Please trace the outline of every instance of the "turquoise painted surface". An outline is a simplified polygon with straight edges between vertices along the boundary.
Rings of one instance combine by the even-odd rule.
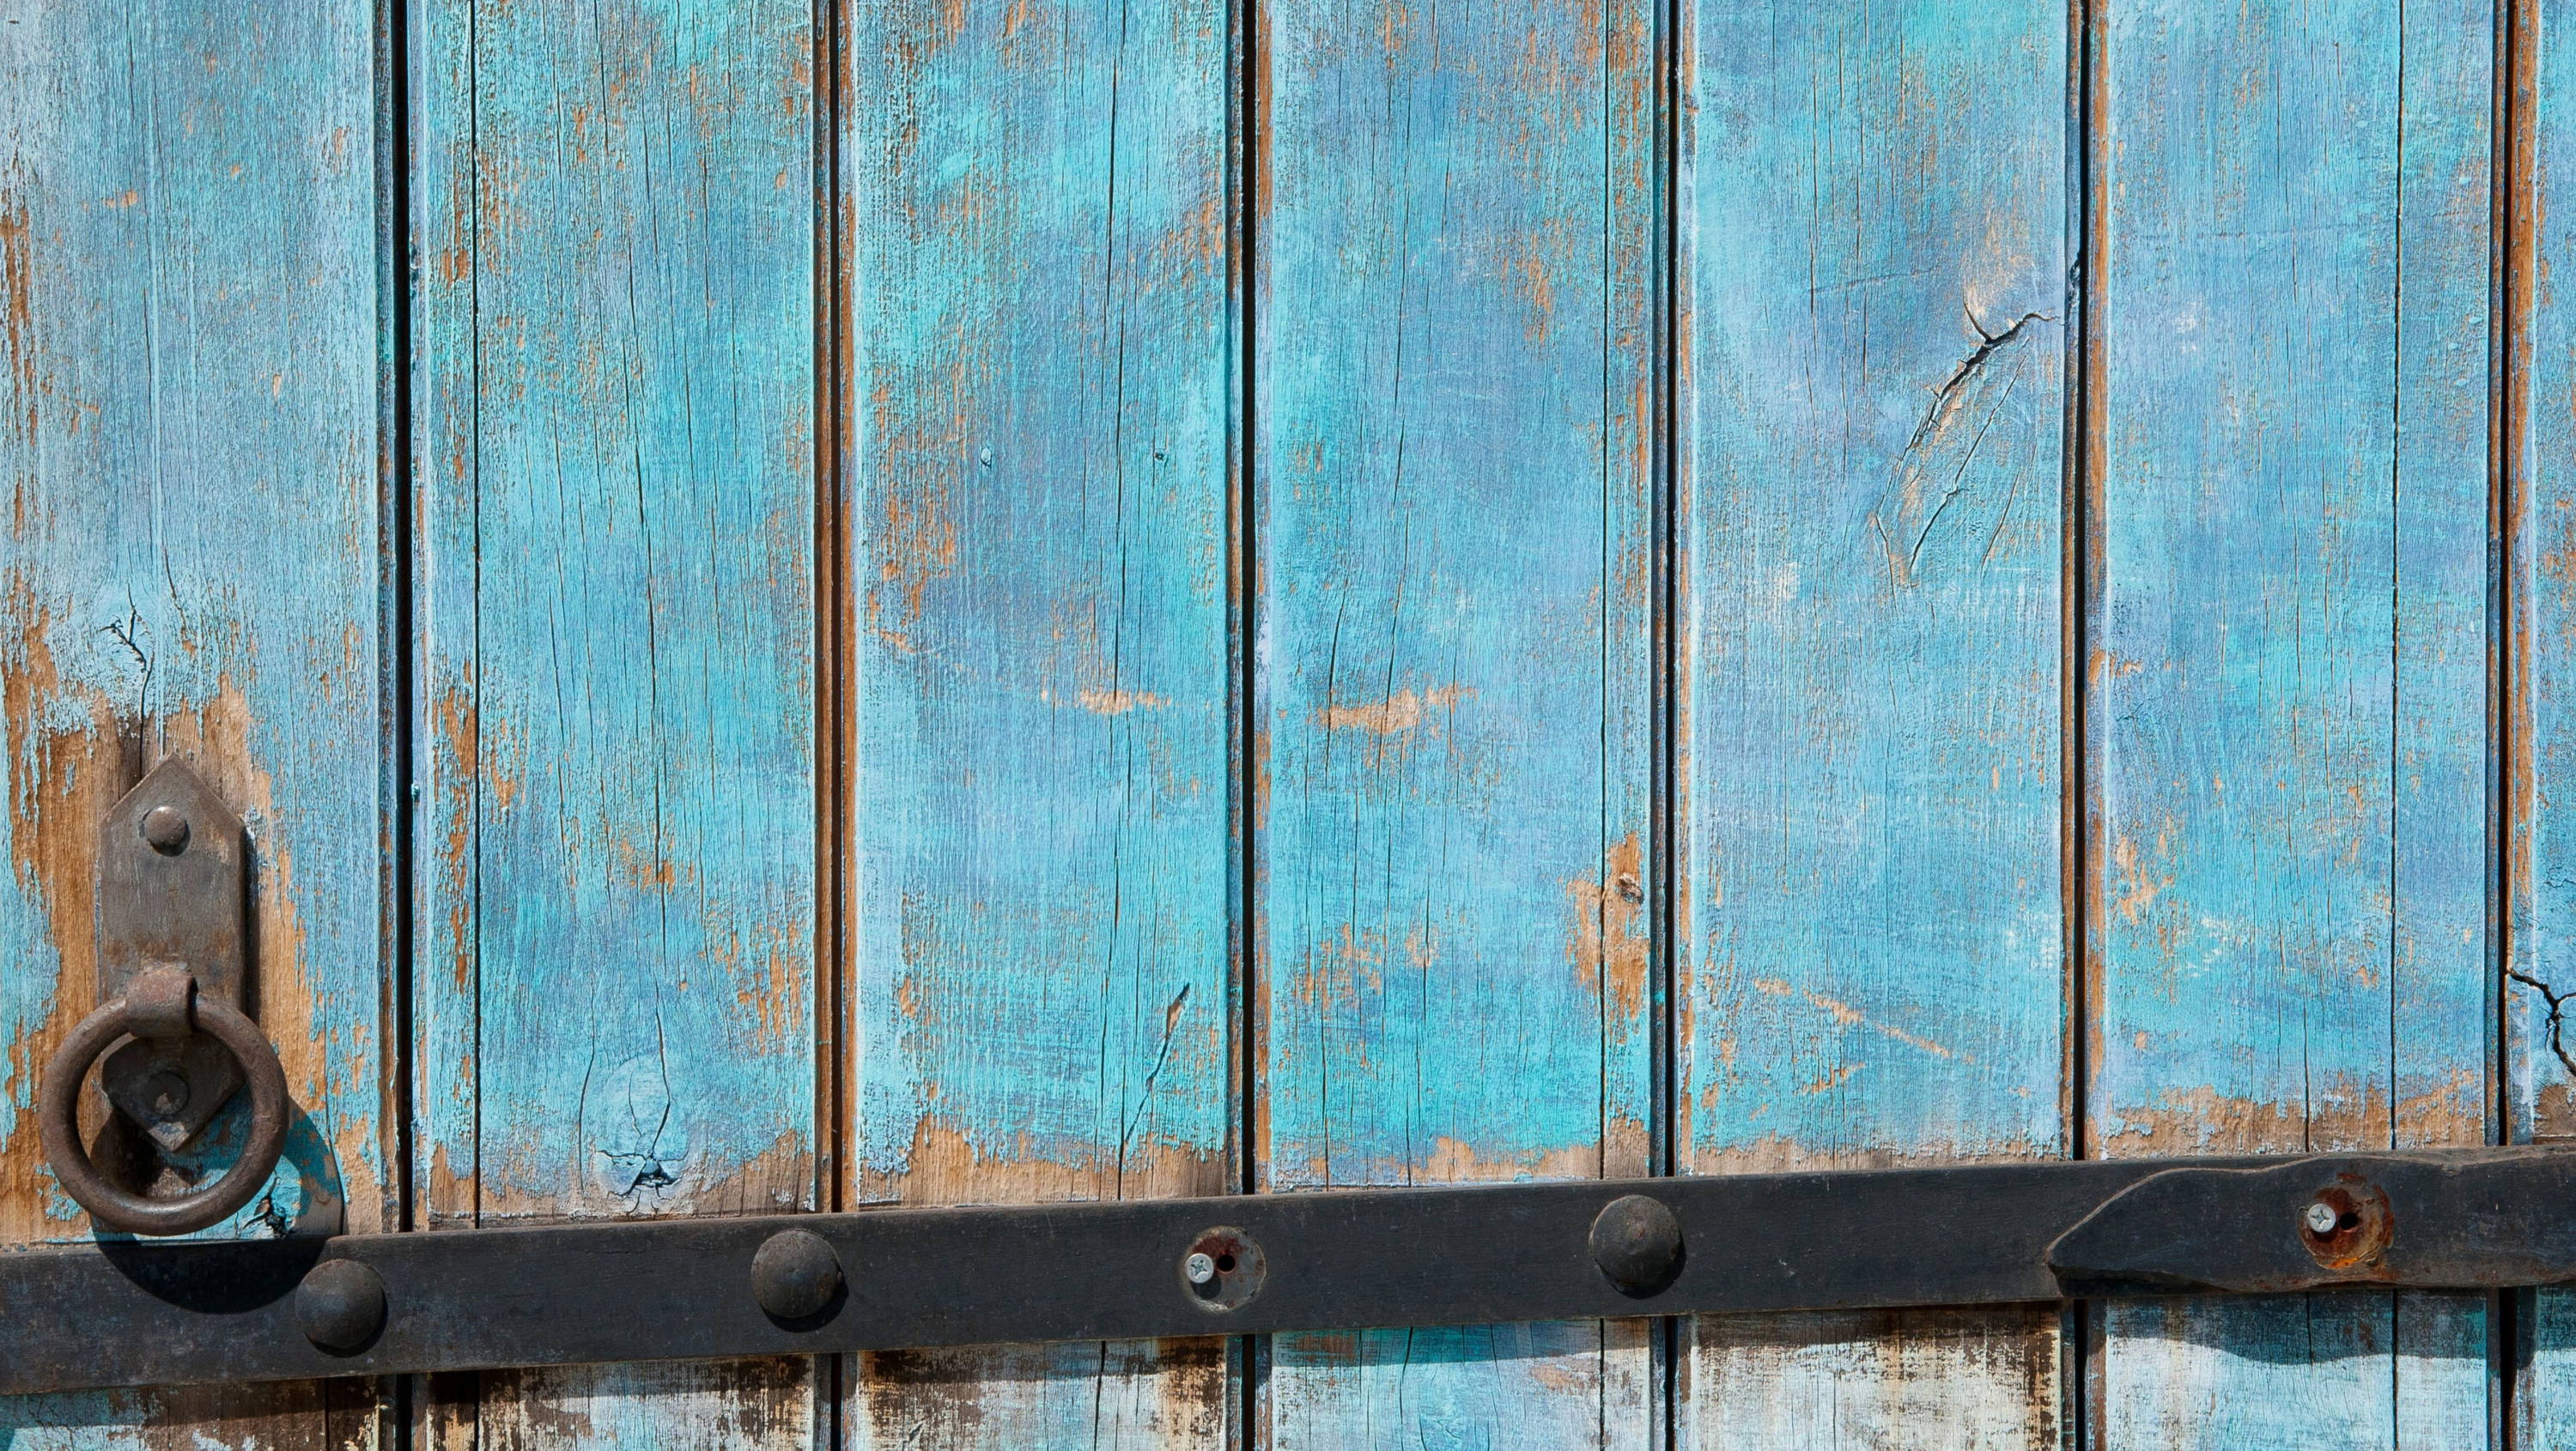
[[[1307,1447],[1360,1446],[1471,1448],[1505,1445],[1550,1446],[1655,1445],[1651,1381],[1642,1371],[1648,1354],[1647,1321],[1441,1327],[1278,1337],[1268,1376],[1273,1395],[1265,1429],[1271,1445]]]
[[[41,5],[0,3],[0,486],[7,508],[0,564],[0,708],[5,710],[7,788],[0,906],[0,1243],[81,1242],[91,1231],[43,1165],[32,1112],[40,1072],[64,1032],[94,1006],[94,881],[98,820],[147,767],[173,755],[191,761],[250,824],[258,1015],[282,1057],[297,1113],[287,1166],[217,1238],[385,1226],[391,1203],[382,1097],[388,1021],[378,973],[385,923],[381,596],[383,591],[374,11],[364,5]],[[0,1400],[0,1444],[77,1447],[154,1443],[363,1445],[376,1434],[366,1410],[335,1424],[318,1386]],[[201,1172],[228,1167],[244,1103],[190,1157]]]
[[[2507,457],[2517,489],[2506,592],[2514,656],[2504,723],[2512,954],[2504,1043],[2511,1082],[2509,1138],[2560,1142],[2576,1135],[2576,1026],[2566,1022],[2576,969],[2576,818],[2565,807],[2569,774],[2576,764],[2576,509],[2576,304],[2558,277],[2576,251],[2576,209],[2563,195],[2576,175],[2568,97],[2576,92],[2576,33],[2545,5],[2523,9],[2514,42],[2522,52],[2517,196],[2520,290],[2511,300],[2526,328],[2508,359],[2513,399]],[[2519,1298],[2520,1345],[2528,1348],[2515,1380],[2513,1445],[2538,1451],[2576,1447],[2576,1293],[2543,1291]]]
[[[1262,1190],[1645,1172],[1654,1131],[1649,1053],[1655,1003],[1652,670],[1657,92],[1651,6],[1335,6],[1292,1],[1261,6],[1255,54],[1255,535],[1256,1177]],[[1280,1340],[1262,1413],[1275,1446],[1640,1444],[1656,1432],[1644,1336],[1633,1327],[1584,1325]]]
[[[2101,514],[2104,520],[2091,675],[2098,847],[2094,1148],[2108,1155],[2480,1142],[2489,1102],[2484,750],[2491,13],[2480,5],[2117,6],[2103,30]],[[2374,1297],[2110,1311],[2100,1365],[2103,1446],[2303,1445],[2320,1412],[2370,1442],[2473,1445],[2487,1437],[2482,1312],[2474,1302]]]
[[[420,1215],[425,1226],[797,1209],[816,1203],[816,765],[814,73],[810,5],[469,5],[441,1],[415,11],[418,417],[421,770],[418,994]],[[682,1373],[605,1368],[486,1378],[482,1416],[549,1414],[579,1443],[731,1441],[736,1421],[799,1445],[812,1426],[807,1375],[703,1365]]]
[[[2516,1364],[2511,1405],[2513,1446],[2531,1451],[2562,1451],[2576,1443],[2576,1423],[2569,1414],[2572,1393],[2576,1393],[2576,1295],[2560,1289],[2514,1296],[2514,1307],[2520,1318],[2520,1345],[2528,1348]]]
[[[1684,277],[1688,290],[1681,816],[1686,863],[1676,1141],[1685,1173],[2064,1154],[2063,680],[2069,252],[2068,28],[2063,6],[1853,1],[1808,7],[1703,3],[1694,7]],[[1730,1319],[1695,1327],[1682,1435],[1707,1448],[1891,1443],[2055,1447],[2059,1434],[2056,1314]]]
[[[1231,423],[1237,384],[1228,134],[1229,14],[1218,0],[1066,1],[968,7],[905,0],[852,13],[841,125],[848,298],[846,437],[850,595],[849,847],[853,871],[848,1044],[854,1137],[843,1190],[852,1204],[1053,1201],[1222,1193],[1234,1186],[1234,884]],[[868,1357],[851,1377],[850,1438],[863,1446],[1220,1445],[1228,1425],[1223,1342],[1210,1340]]]
[[[1255,164],[1229,174],[1228,17],[1221,6],[865,6],[844,38],[844,256],[818,259],[812,217],[816,98],[808,8],[420,4],[413,9],[422,804],[419,1191],[424,1223],[799,1207],[815,1184],[817,1028],[847,1030],[853,1136],[835,1187],[850,1202],[954,1202],[1223,1191],[1249,1152],[1264,1187],[1637,1171],[1667,1133],[1685,1169],[2059,1151],[2064,11],[1852,3],[1820,13],[1697,5],[1684,281],[1684,1119],[1653,1123],[1654,63],[1645,7],[1258,15]],[[2485,1130],[2489,14],[2477,4],[2105,9],[2100,574],[2093,609],[2095,1148],[2114,1152],[2473,1141]],[[88,829],[110,796],[162,752],[196,757],[255,814],[265,950],[307,1114],[297,1182],[231,1231],[382,1221],[381,389],[371,16],[0,6],[0,469],[12,489],[1,634],[12,873],[0,886],[0,1241],[74,1237],[23,1113],[44,1048],[83,1006]],[[2430,1296],[2116,1311],[2098,1361],[2104,1445],[2470,1444],[2486,1436],[2483,1317]],[[2055,1326],[2044,1317],[1805,1317],[1698,1327],[1682,1431],[1695,1445],[2035,1444],[2054,1435]],[[1489,1327],[1281,1339],[1260,1424],[1279,1446],[1586,1444],[1650,1439],[1652,1363],[1635,1326]],[[853,1439],[887,1445],[1218,1444],[1242,1421],[1218,1342],[876,1357],[856,1369]],[[792,1362],[489,1377],[428,1432],[632,1444],[804,1445],[809,1374]],[[2576,385],[2544,276],[2530,361],[2527,527],[2514,540],[2531,778],[2518,783],[2518,968],[2550,978],[2566,508],[2555,480]],[[373,1407],[310,1387],[56,1398],[0,1406],[28,1447],[168,1439],[364,1441]],[[818,265],[844,268],[846,556],[815,558]],[[1256,490],[1249,539],[1232,537],[1234,205],[1259,201]],[[2568,1132],[2546,1002],[2513,997],[2519,1131]],[[822,1026],[815,852],[846,850],[854,889],[844,1023]],[[2530,1310],[2519,1445],[2563,1439],[2564,1301]],[[846,690],[849,837],[816,839],[817,703]],[[1250,913],[1258,1042],[1234,1042],[1237,914]],[[1234,1138],[1231,1064],[1254,1053],[1261,1115]]]

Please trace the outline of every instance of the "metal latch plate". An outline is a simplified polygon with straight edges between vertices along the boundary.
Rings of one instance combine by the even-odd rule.
[[[246,977],[248,885],[246,833],[241,822],[198,774],[178,759],[154,767],[108,814],[101,827],[97,909],[97,993],[102,1004],[124,996],[135,977],[156,967],[181,966],[195,977],[198,995],[239,1007]],[[203,1131],[243,1084],[234,1056],[204,1032],[177,1039],[131,1039],[107,1055],[100,1080],[110,1101],[166,1150],[177,1150]]]

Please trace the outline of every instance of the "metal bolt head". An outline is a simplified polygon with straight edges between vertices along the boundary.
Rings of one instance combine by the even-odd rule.
[[[2321,1236],[2332,1234],[2338,1227],[2340,1216],[2336,1207],[2322,1200],[2315,1200],[2308,1204],[2303,1215],[2303,1222],[2310,1233]]]
[[[367,1348],[384,1329],[389,1306],[384,1282],[373,1268],[353,1260],[335,1259],[318,1263],[304,1277],[295,1293],[294,1311],[299,1327],[314,1346],[332,1354],[351,1354]]]
[[[154,1113],[164,1118],[174,1117],[185,1110],[191,1098],[190,1086],[184,1076],[169,1068],[152,1073],[144,1083],[144,1095],[147,1103]]]
[[[160,854],[174,856],[184,851],[191,837],[191,826],[186,816],[176,807],[166,804],[155,807],[144,815],[140,824],[140,833],[147,844]]]
[[[1624,1293],[1641,1296],[1656,1293],[1668,1286],[1682,1265],[1684,1245],[1681,1227],[1671,1208],[1646,1195],[1626,1195],[1611,1202],[1599,1213],[1590,1230],[1590,1251],[1598,1269]]]
[[[1184,1264],[1185,1277],[1192,1285],[1205,1285],[1214,1280],[1218,1272],[1213,1257],[1203,1252],[1193,1252],[1186,1257]]]
[[[794,1328],[813,1328],[838,1308],[845,1286],[842,1266],[829,1242],[809,1230],[788,1228],[769,1237],[756,1252],[751,1270],[755,1300],[772,1319]]]

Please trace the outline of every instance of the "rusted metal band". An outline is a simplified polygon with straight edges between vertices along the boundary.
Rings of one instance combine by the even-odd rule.
[[[761,1219],[599,1223],[214,1245],[125,1243],[0,1255],[0,1392],[1031,1341],[1124,1339],[1433,1324],[2047,1301],[2077,1296],[2281,1292],[2360,1286],[2471,1289],[2576,1282],[2576,1152],[2480,1149],[2291,1159],[2031,1163],[1871,1171],[1347,1192],[1045,1207],[883,1211]]]

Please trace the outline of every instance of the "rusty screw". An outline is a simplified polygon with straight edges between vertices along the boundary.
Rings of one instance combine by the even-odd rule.
[[[2311,1201],[2304,1211],[2304,1223],[2312,1234],[2322,1236],[2334,1233],[2340,1223],[2340,1214],[2336,1207],[2322,1200]]]
[[[152,808],[142,819],[140,829],[143,839],[157,852],[166,856],[176,856],[186,849],[191,833],[190,824],[185,815],[175,807],[165,804]]]
[[[1192,1285],[1205,1285],[1214,1280],[1218,1272],[1214,1259],[1204,1252],[1192,1252],[1184,1261],[1184,1272],[1187,1279]]]

